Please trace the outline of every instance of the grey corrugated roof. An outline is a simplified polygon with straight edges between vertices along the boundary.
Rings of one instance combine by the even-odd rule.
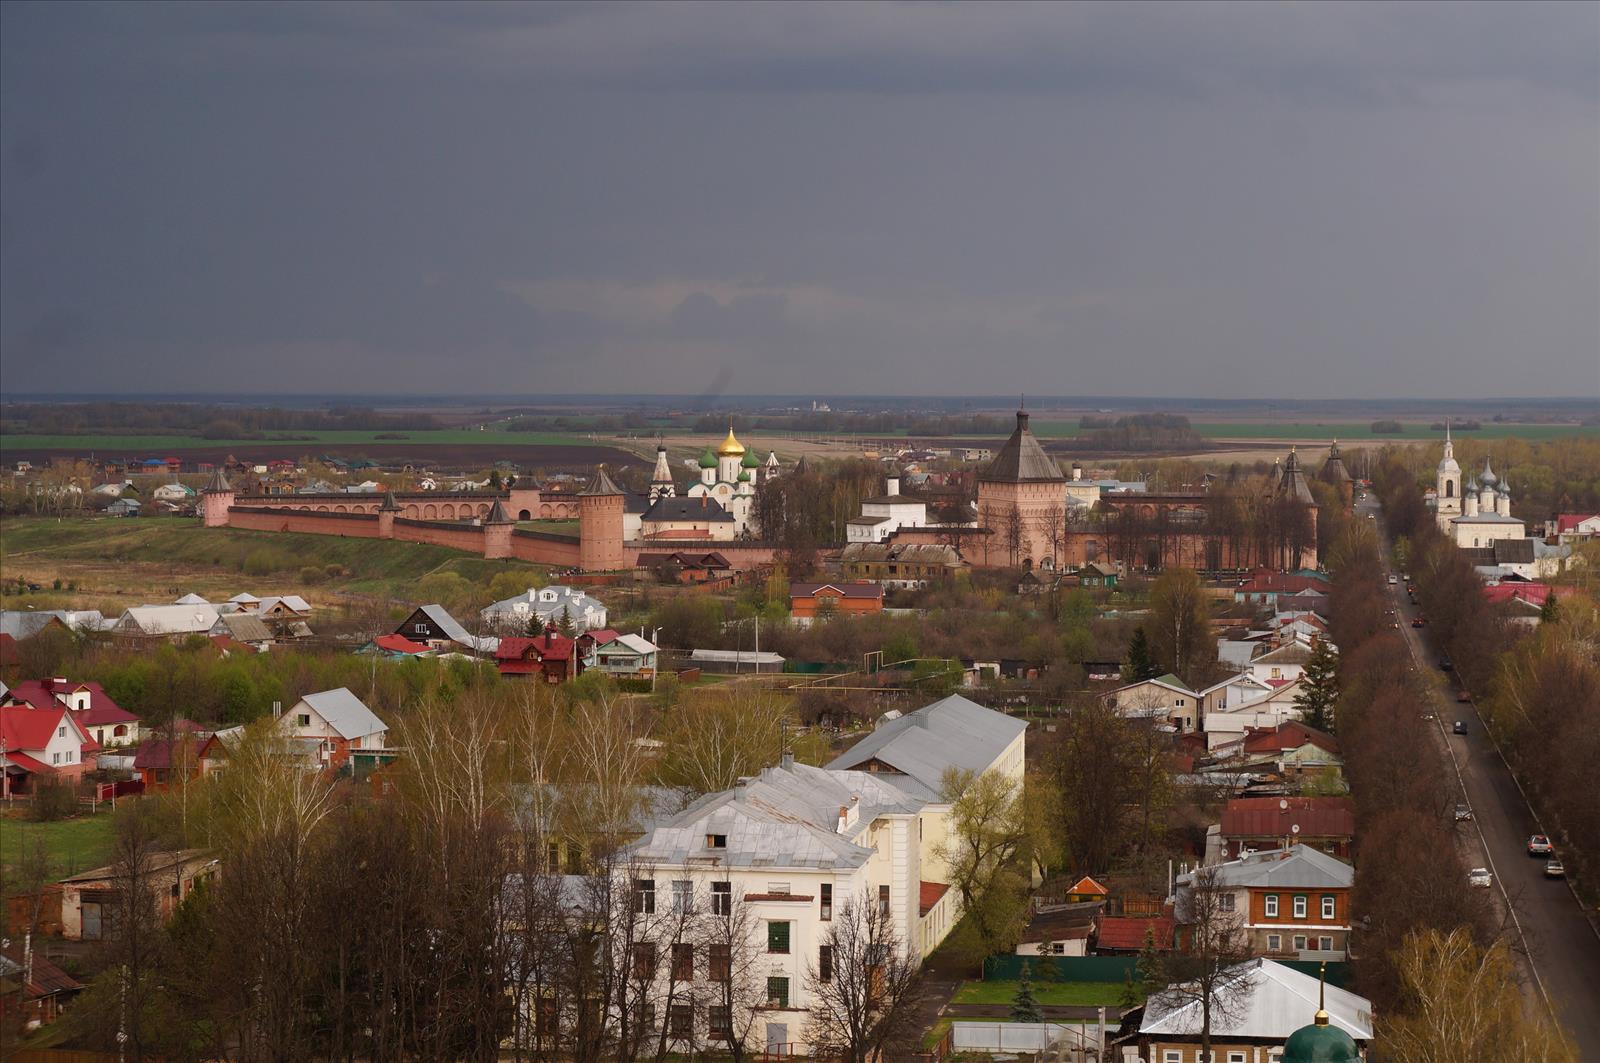
[[[387,725],[347,688],[342,688],[305,695],[301,700],[312,707],[344,739],[353,739],[387,730]]]
[[[1293,641],[1254,659],[1251,664],[1303,664],[1309,661],[1315,652],[1307,644],[1297,641]]]
[[[1066,482],[1056,463],[1045,452],[1029,428],[1029,416],[1026,412],[1018,411],[1016,428],[993,460],[979,476],[980,481],[999,482],[1044,481]]]
[[[1216,866],[1215,880],[1218,885],[1229,888],[1258,887],[1277,887],[1288,889],[1348,888],[1353,884],[1353,867],[1318,850],[1302,845],[1292,845],[1286,857],[1281,849],[1256,853]],[[1176,881],[1187,886],[1193,875],[1183,875]]]
[[[632,848],[635,856],[644,861],[678,866],[693,859],[714,857],[728,867],[814,868],[859,867],[872,857],[874,850],[853,842],[879,814],[912,814],[934,799],[933,794],[913,781],[852,771],[838,771],[798,765],[769,769],[729,790],[706,796],[653,829]],[[856,821],[845,835],[837,831],[839,809],[854,804],[858,809]],[[726,837],[726,848],[708,849],[705,844],[708,833]]]
[[[260,617],[252,613],[235,612],[222,615],[218,621],[228,629],[228,634],[239,642],[256,642],[271,641],[274,637],[273,632]]]
[[[989,767],[996,758],[1027,726],[1026,722],[989,710],[959,695],[953,695],[879,726],[876,731],[827,765],[831,769],[850,769],[876,759],[915,779],[936,794],[941,789],[943,772],[952,767],[979,772]]]
[[[1332,1025],[1342,1029],[1357,1041],[1370,1041],[1374,1033],[1371,1001],[1333,985],[1321,986],[1319,980],[1271,960],[1257,958],[1228,971],[1225,979],[1230,985],[1241,979],[1250,987],[1228,995],[1240,1003],[1228,1009],[1212,1008],[1211,1035],[1226,1040],[1257,1038],[1281,1043],[1299,1028],[1310,1024],[1323,999]],[[1141,1034],[1197,1037],[1203,1026],[1201,1001],[1192,993],[1175,993],[1163,990],[1151,996],[1139,1030]]]
[[[644,512],[641,519],[648,522],[661,521],[687,521],[730,522],[734,519],[719,502],[708,496],[663,496],[658,497]]]

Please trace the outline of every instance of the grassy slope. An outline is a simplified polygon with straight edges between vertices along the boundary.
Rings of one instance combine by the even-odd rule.
[[[35,823],[15,818],[0,819],[0,865],[10,868],[16,864],[35,838],[43,838],[57,878],[103,865],[109,861],[114,835],[114,818],[107,809],[95,815],[82,815],[71,819],[48,823]]]
[[[1043,983],[1034,981],[1035,1000],[1044,1005],[1072,1005],[1083,1006],[1114,1005],[1119,1002],[1124,988],[1121,983],[1083,982]],[[970,981],[963,984],[952,998],[952,1004],[1010,1004],[1016,996],[1019,983],[1015,981]]]
[[[22,576],[46,583],[57,575],[77,580],[87,596],[123,588],[130,584],[155,580],[163,590],[175,579],[200,592],[248,586],[280,590],[318,590],[300,586],[299,571],[302,566],[340,564],[348,574],[323,587],[367,593],[396,593],[432,572],[455,572],[474,582],[485,582],[498,572],[518,569],[540,574],[543,568],[515,559],[491,561],[446,548],[412,543],[304,534],[202,528],[194,518],[89,518],[57,522],[50,519],[9,517],[0,522],[0,578]],[[262,553],[274,566],[267,576],[248,576],[242,571],[247,557]]]

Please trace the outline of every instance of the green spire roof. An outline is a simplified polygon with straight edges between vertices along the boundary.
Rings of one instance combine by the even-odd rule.
[[[707,448],[699,460],[699,467],[703,469],[713,469],[717,467],[717,457],[711,449]]]
[[[1329,1024],[1324,1014],[1317,1023],[1297,1029],[1286,1041],[1281,1063],[1359,1063],[1360,1055],[1354,1040],[1343,1029]]]
[[[739,473],[737,480],[740,482],[751,482],[752,478],[750,471],[744,470]]]
[[[761,463],[755,452],[747,449],[741,461],[741,465],[747,469],[753,469],[759,467]]]

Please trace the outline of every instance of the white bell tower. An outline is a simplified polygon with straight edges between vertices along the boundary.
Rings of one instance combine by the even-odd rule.
[[[1442,458],[1437,468],[1436,486],[1437,502],[1437,522],[1441,530],[1449,531],[1451,520],[1462,515],[1462,490],[1460,466],[1455,459],[1448,418],[1446,424],[1446,437]]]

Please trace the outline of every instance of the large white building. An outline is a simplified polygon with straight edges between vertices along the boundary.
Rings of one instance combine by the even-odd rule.
[[[721,793],[709,795],[649,829],[629,850],[633,867],[648,867],[654,878],[635,886],[650,893],[652,905],[705,896],[714,915],[728,912],[736,899],[743,907],[758,975],[765,980],[765,1007],[751,1017],[753,1040],[805,1055],[805,1028],[809,1010],[807,973],[818,964],[830,922],[850,903],[872,905],[888,915],[908,956],[919,962],[948,935],[961,914],[940,850],[946,839],[950,806],[941,798],[941,779],[948,768],[1001,772],[1021,782],[1026,724],[955,695],[881,724],[872,735],[822,769],[786,761]]]
[[[733,517],[735,536],[754,532],[754,502],[758,477],[768,479],[775,473],[777,464],[775,455],[770,456],[765,470],[755,452],[748,450],[737,440],[730,424],[728,436],[715,451],[708,449],[699,461],[700,479],[689,487],[685,493],[689,498],[710,497]],[[658,452],[658,477],[662,465]],[[657,493],[657,484],[652,481],[652,492]]]
[[[494,603],[481,611],[481,618],[501,631],[523,633],[527,631],[531,620],[537,619],[541,623],[559,623],[564,614],[578,632],[606,628],[608,613],[603,602],[575,588],[562,585],[552,585],[540,589],[530,588],[521,594]]]
[[[1496,541],[1526,538],[1525,522],[1511,516],[1511,497],[1509,485],[1495,474],[1487,458],[1483,471],[1477,478],[1469,478],[1462,492],[1460,514],[1442,523],[1446,533],[1458,547],[1475,548],[1491,547]]]
[[[928,524],[925,502],[900,495],[901,474],[899,468],[891,467],[886,476],[885,494],[862,500],[860,515],[847,521],[847,543],[874,543],[881,542],[900,529],[922,527]]]

